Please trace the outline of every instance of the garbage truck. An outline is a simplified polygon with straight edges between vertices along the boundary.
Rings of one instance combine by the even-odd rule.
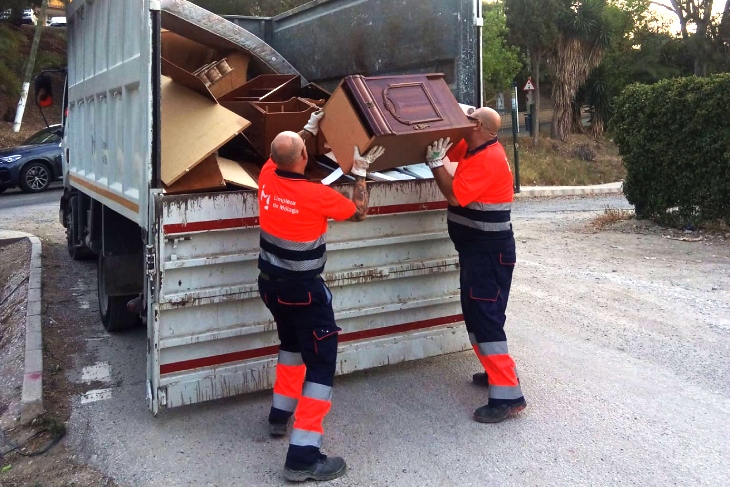
[[[442,73],[459,103],[481,105],[481,0],[317,0],[272,18],[234,16],[223,18],[184,0],[75,0],[67,5],[68,65],[64,149],[64,188],[58,217],[66,229],[68,250],[71,259],[96,259],[100,321],[109,332],[146,325],[146,397],[150,412],[272,388],[278,347],[276,326],[257,293],[259,229],[256,190],[226,190],[169,194],[161,180],[163,137],[172,131],[160,100],[163,63],[161,39],[168,32],[185,31],[200,43],[237,49],[250,54],[250,74],[298,74],[302,86],[313,84],[331,91],[344,76],[356,73],[368,76],[414,73]],[[458,258],[446,232],[446,203],[432,178],[405,177],[394,181],[369,181],[370,213],[364,222],[329,222],[327,264],[322,277],[333,291],[333,305],[341,332],[337,368],[339,374],[469,349],[460,306]],[[352,185],[342,181],[332,187],[347,195]]]

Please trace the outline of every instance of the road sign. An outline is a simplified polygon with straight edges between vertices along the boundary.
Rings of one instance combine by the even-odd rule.
[[[526,83],[523,88],[523,91],[534,91],[535,89],[535,87],[531,80],[532,79],[528,77],[528,79]]]

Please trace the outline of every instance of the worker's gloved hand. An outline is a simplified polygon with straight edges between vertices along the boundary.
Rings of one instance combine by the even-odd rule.
[[[379,146],[374,147],[364,155],[360,154],[359,148],[355,145],[354,152],[354,160],[351,173],[356,176],[365,177],[370,164],[383,154],[385,150],[383,147]]]
[[[448,136],[447,138],[443,138],[433,142],[432,144],[428,146],[426,154],[426,163],[431,170],[435,169],[443,166],[443,160],[452,145]]]
[[[324,116],[324,111],[320,109],[312,113],[307,123],[303,128],[305,130],[309,132],[315,136],[318,134],[319,128],[319,124],[321,120]]]

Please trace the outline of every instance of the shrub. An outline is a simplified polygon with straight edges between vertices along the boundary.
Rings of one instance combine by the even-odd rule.
[[[666,80],[653,85],[631,85],[618,98],[612,129],[627,171],[624,192],[629,202],[635,205],[638,214],[663,223],[676,224],[717,220],[730,221],[730,73],[706,78],[683,78]]]

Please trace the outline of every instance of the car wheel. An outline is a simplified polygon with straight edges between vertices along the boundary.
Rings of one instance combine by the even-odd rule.
[[[31,162],[22,169],[18,183],[20,189],[24,192],[34,193],[44,191],[49,187],[51,180],[51,172],[48,166],[41,162]]]
[[[104,258],[103,251],[99,253],[99,258],[97,270],[97,282],[100,318],[106,331],[111,332],[118,332],[138,326],[141,322],[140,317],[128,311],[127,303],[137,296],[108,296],[105,291],[105,286],[106,278],[104,270]]]
[[[0,186],[0,193],[2,193],[8,189],[8,187],[4,186]]]

